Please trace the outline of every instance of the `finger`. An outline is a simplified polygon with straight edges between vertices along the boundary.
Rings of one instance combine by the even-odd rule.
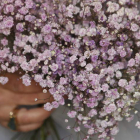
[[[31,85],[27,86],[26,86],[23,84],[21,79],[19,78],[23,75],[18,73],[20,72],[14,72],[16,73],[11,73],[1,74],[3,75],[7,77],[8,77],[9,80],[7,84],[3,85],[0,84],[0,87],[7,89],[16,93],[22,92],[27,93],[40,92],[42,91],[42,87],[37,83],[33,80],[31,81]]]
[[[11,106],[7,105],[1,105],[0,108],[0,121],[9,121],[10,116],[10,112],[15,109],[13,108],[16,108],[16,105],[9,105]]]
[[[52,112],[51,110],[50,112],[45,110],[44,109],[42,106],[41,108],[37,108],[26,110],[28,109],[23,108],[19,109],[16,115],[17,123],[20,125],[30,124],[38,122],[42,122],[43,121],[47,118],[49,117]],[[9,119],[9,112],[15,108],[13,106],[13,109],[9,108],[9,106],[3,106],[5,107],[0,107],[1,112],[2,112],[4,113],[0,113],[0,120],[3,121],[9,121],[10,117]]]
[[[30,105],[43,104],[47,102],[49,102],[53,101],[53,96],[48,93],[49,94],[40,93],[37,93],[33,94],[18,94],[18,95],[14,97],[14,95],[12,96],[16,101],[17,99],[17,105]]]
[[[34,105],[44,103],[49,102],[54,99],[52,97],[50,94],[51,93],[35,93],[29,94],[31,93],[25,94],[16,94],[11,91],[5,89],[1,89],[0,94],[0,105],[9,104],[24,105]],[[36,102],[35,99],[38,99]]]
[[[40,127],[42,127],[40,126],[44,123],[42,122],[39,123],[31,124],[20,126],[19,126],[17,130],[22,132],[26,132],[34,130]]]
[[[42,127],[40,126],[44,123],[43,122],[39,122],[39,123],[30,124],[24,125],[17,125],[17,130],[15,131],[25,132],[32,131],[40,127]],[[10,129],[8,126],[8,122],[0,122],[1,125],[5,127]]]
[[[17,117],[17,121],[19,125],[31,124],[44,121],[46,119],[50,116],[53,110],[52,111],[48,111],[44,110],[44,109],[42,106],[41,108],[37,108],[26,110],[28,109],[22,109],[18,112]]]

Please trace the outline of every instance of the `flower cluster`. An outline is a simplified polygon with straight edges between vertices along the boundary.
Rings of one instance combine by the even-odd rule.
[[[74,128],[75,132],[80,132],[80,127],[83,126],[87,129],[86,134],[83,139],[86,140],[97,134],[99,140],[104,140],[106,137],[111,140],[114,140],[113,135],[118,134],[118,122],[125,118],[129,121],[133,119],[132,111],[135,111],[134,107],[140,98],[140,80],[139,76],[140,58],[140,15],[135,2],[134,1],[128,0],[43,0],[1,0],[0,9],[0,64],[1,62],[0,72],[6,71],[9,73],[13,73],[19,70],[26,72],[21,77],[24,85],[29,86],[34,79],[44,90],[42,91],[46,93],[47,88],[55,100],[52,102],[47,102],[44,106],[45,109],[49,111],[53,108],[57,108],[61,105],[65,104],[64,96],[67,96],[67,99],[71,101],[68,105],[71,108],[67,114],[69,118],[76,118],[76,122],[75,126],[68,126],[68,129]],[[9,80],[3,76],[0,79],[0,84],[6,84]],[[139,122],[135,125],[139,127]],[[65,121],[68,122],[68,117]]]

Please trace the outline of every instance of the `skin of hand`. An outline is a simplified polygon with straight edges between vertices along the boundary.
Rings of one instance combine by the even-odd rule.
[[[8,83],[4,85],[0,84],[0,124],[4,126],[5,127],[7,127],[9,120],[9,113],[15,108],[20,105],[32,105],[43,104],[49,101],[52,99],[46,100],[51,97],[50,93],[49,92],[45,93],[43,93],[43,89],[34,81],[32,81],[30,86],[26,86],[22,84],[22,80],[18,78],[22,76],[18,73],[11,74],[5,73],[6,74],[1,74],[1,76],[5,76],[9,78],[9,82]],[[37,107],[35,108],[29,109],[23,108],[19,109],[16,115],[16,119],[18,123],[17,127],[17,131],[26,132],[34,130],[40,127],[43,123],[45,119],[49,117],[52,112],[53,111],[47,111],[42,107]],[[35,102],[35,98],[40,99]],[[42,99],[47,99],[45,100]]]

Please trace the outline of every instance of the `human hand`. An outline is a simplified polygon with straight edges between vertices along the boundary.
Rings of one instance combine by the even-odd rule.
[[[50,97],[50,94],[48,93],[44,93],[42,92],[42,88],[38,85],[37,85],[35,81],[32,81],[32,85],[27,87],[23,85],[21,80],[16,80],[19,79],[19,75],[18,73],[12,74],[8,74],[8,73],[3,76],[5,76],[9,78],[9,82],[5,85],[1,85],[0,83],[0,124],[4,126],[5,127],[7,127],[9,120],[9,113],[15,108],[20,105],[33,105],[42,104],[48,101],[46,100],[37,100],[37,102],[35,102],[35,98],[42,99],[46,99]],[[25,132],[34,130],[40,127],[46,118],[49,117],[52,111],[47,111],[42,107],[38,107],[36,108],[30,109],[22,108],[18,110],[16,117],[18,123],[17,130],[18,131],[20,131]]]

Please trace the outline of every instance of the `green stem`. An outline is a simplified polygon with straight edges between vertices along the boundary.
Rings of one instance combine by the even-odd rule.
[[[49,122],[56,136],[57,140],[61,140],[58,133],[54,124],[54,120],[50,117],[49,119],[48,117],[48,122]]]
[[[40,128],[36,130],[35,131],[31,137],[30,140],[35,140],[40,129]]]
[[[41,131],[40,129],[41,135],[41,140],[45,140],[46,139],[45,132],[45,128],[46,122],[44,122],[44,123],[41,127]]]

